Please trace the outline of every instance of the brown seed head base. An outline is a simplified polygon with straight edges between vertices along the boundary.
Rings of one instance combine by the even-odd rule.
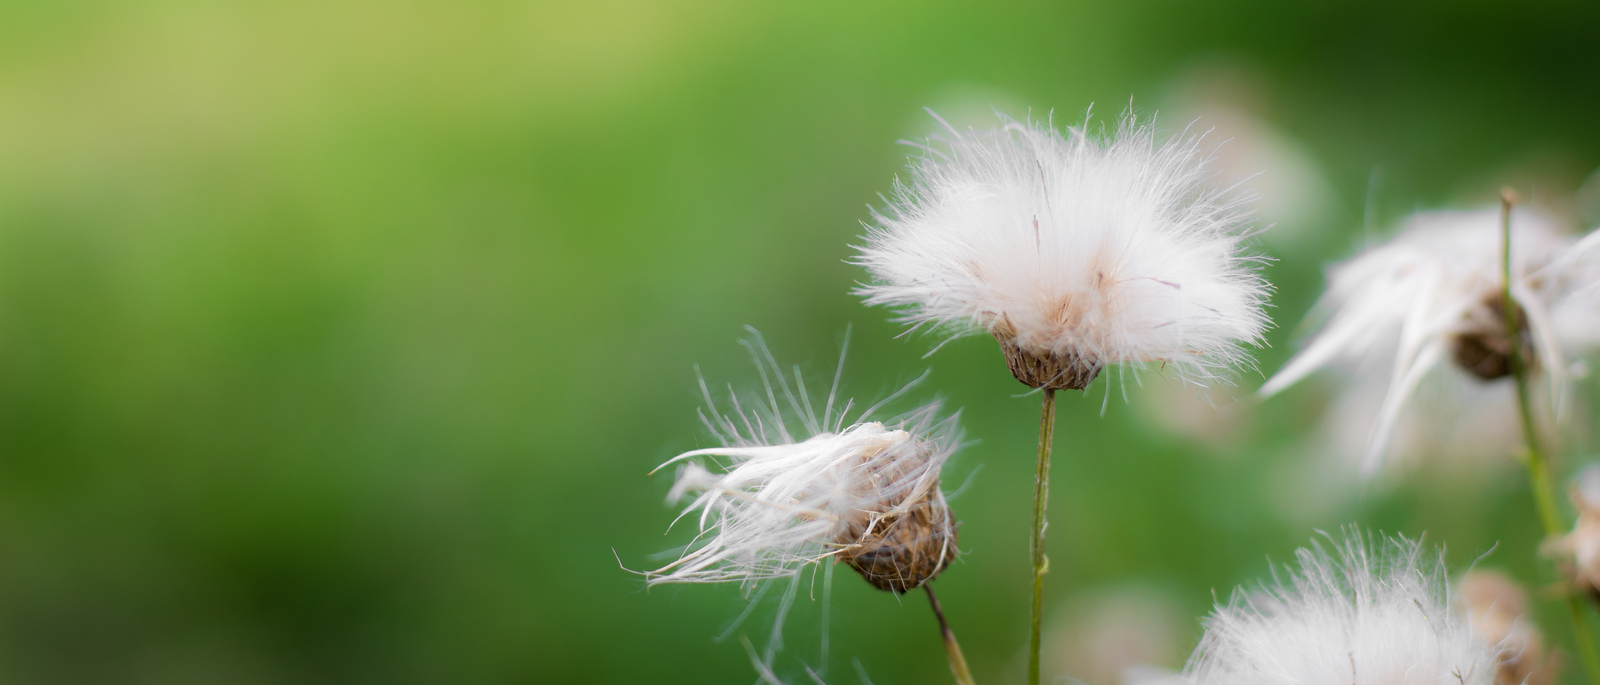
[[[1486,382],[1512,375],[1511,356],[1513,342],[1506,332],[1502,295],[1496,291],[1469,314],[1469,324],[1454,336],[1452,343],[1452,353],[1457,366]],[[1515,309],[1520,348],[1519,352],[1524,364],[1531,368],[1535,360],[1534,348],[1528,339],[1527,316],[1519,304]]]
[[[940,573],[957,556],[955,527],[950,524],[949,510],[940,503],[936,505],[931,492],[907,512],[854,523],[836,541],[846,548],[837,555],[838,559],[850,565],[869,583],[878,589],[902,594],[920,586]]]
[[[1083,390],[1096,378],[1102,367],[1099,363],[1090,358],[1070,352],[1065,354],[1046,353],[1042,354],[1025,350],[1018,345],[1015,338],[998,329],[992,333],[999,343],[1007,364],[1016,379],[1029,387],[1040,389],[1060,389]]]

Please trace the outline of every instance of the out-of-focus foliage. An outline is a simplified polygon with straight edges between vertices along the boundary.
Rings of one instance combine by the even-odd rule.
[[[926,369],[980,443],[959,454],[946,479],[972,482],[955,500],[965,558],[937,582],[980,682],[1017,679],[1026,635],[1028,502],[1037,401],[1007,375],[991,340],[958,341],[923,361],[931,340],[893,338],[899,329],[846,293],[863,274],[845,263],[863,219],[912,151],[893,142],[929,133],[928,105],[963,123],[986,124],[988,107],[1076,123],[1091,103],[1102,120],[1129,103],[1179,129],[1194,115],[1239,142],[1224,171],[1261,177],[1279,324],[1259,361],[1269,371],[1285,358],[1325,265],[1413,208],[1486,203],[1503,182],[1560,211],[1594,214],[1568,199],[1600,162],[1600,68],[1594,3],[1380,2],[1043,3],[443,2],[350,0],[263,2],[11,0],[0,5],[0,680],[22,683],[511,683],[746,682],[754,677],[737,640],[711,641],[745,605],[732,587],[643,588],[632,569],[688,539],[662,501],[671,474],[644,475],[676,451],[701,445],[693,364],[714,382],[754,383],[736,340],[749,323],[816,377],[828,376],[843,328],[855,324],[848,389],[872,400]],[[1193,617],[1322,529],[1353,522],[1444,542],[1457,566],[1500,544],[1486,562],[1540,583],[1535,522],[1515,465],[1394,472],[1364,489],[1311,441],[1324,396],[1315,387],[1210,414],[1153,375],[1100,413],[1106,385],[1063,399],[1053,486],[1048,594],[1065,612],[1091,588],[1143,583]],[[949,676],[922,599],[895,600],[841,572],[835,587],[830,681],[853,682],[853,658],[878,684],[940,682]],[[802,594],[780,670],[817,660],[816,604]],[[1539,606],[1556,644],[1565,638],[1558,606]],[[759,641],[771,611],[761,608],[744,628]]]

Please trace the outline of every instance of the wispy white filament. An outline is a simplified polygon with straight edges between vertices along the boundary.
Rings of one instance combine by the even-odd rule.
[[[1373,356],[1387,364],[1362,364],[1362,369],[1377,367],[1384,376],[1376,382],[1386,386],[1362,457],[1362,472],[1369,476],[1377,471],[1405,404],[1432,369],[1449,361],[1455,336],[1497,320],[1486,308],[1502,287],[1503,238],[1499,209],[1464,212],[1426,212],[1412,216],[1396,237],[1330,269],[1327,289],[1314,311],[1326,321],[1308,344],[1260,389],[1271,396],[1321,368],[1341,364],[1351,368]],[[1594,262],[1586,257],[1592,237],[1575,246],[1547,215],[1518,207],[1512,214],[1512,295],[1525,310],[1541,382],[1558,394],[1569,370],[1568,349],[1593,346],[1600,321]],[[1353,389],[1371,385],[1370,379],[1356,378],[1347,385]]]
[[[662,464],[684,463],[669,497],[673,501],[696,494],[681,516],[695,519],[700,533],[677,560],[647,574],[650,583],[739,581],[748,591],[764,579],[796,576],[804,566],[821,563],[851,546],[853,541],[841,538],[855,521],[858,530],[869,530],[878,519],[903,515],[931,496],[935,512],[949,516],[938,482],[941,468],[961,443],[956,414],[940,419],[941,404],[935,402],[884,422],[870,420],[876,406],[850,419],[852,402],[837,405],[837,376],[821,413],[816,413],[796,368],[792,384],[757,337],[747,343],[763,376],[763,393],[754,397],[731,394],[731,409],[720,410],[702,381],[706,407],[701,419],[722,446],[685,452]]]
[[[1331,553],[1320,546],[1297,551],[1298,567],[1285,570],[1288,577],[1253,593],[1239,592],[1205,621],[1205,633],[1184,674],[1191,685],[1491,685],[1496,674],[1494,649],[1476,640],[1466,622],[1453,614],[1449,587],[1440,563],[1424,556],[1419,544],[1400,538],[1371,549],[1355,534]]]
[[[866,267],[874,280],[855,291],[869,303],[898,307],[905,322],[952,336],[987,331],[1013,337],[1025,352],[1086,358],[1100,365],[1157,361],[1191,379],[1202,380],[1249,359],[1239,343],[1259,344],[1267,319],[1261,308],[1269,289],[1243,245],[1248,215],[1240,195],[1215,189],[1196,136],[1159,141],[1152,126],[1138,123],[1130,113],[1109,136],[1091,135],[1083,126],[1057,131],[1047,122],[1003,121],[996,130],[959,130],[949,126],[912,162],[910,182],[896,181],[892,200],[874,217],[856,262]]]

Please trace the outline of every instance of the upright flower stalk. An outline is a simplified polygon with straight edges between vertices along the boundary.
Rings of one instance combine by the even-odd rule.
[[[1048,558],[1044,550],[1044,537],[1047,524],[1046,515],[1048,501],[1049,475],[1055,417],[1055,390],[1048,388],[1043,390],[1034,494],[1033,519],[1030,541],[1030,553],[1033,575],[1030,626],[1029,683],[1038,683],[1040,674],[1040,660],[1043,580],[1048,570]]]
[[[1502,277],[1502,315],[1505,323],[1506,337],[1514,343],[1509,346],[1509,361],[1516,388],[1517,406],[1524,442],[1524,462],[1529,474],[1530,488],[1546,537],[1562,535],[1564,527],[1556,503],[1549,460],[1542,448],[1532,409],[1529,389],[1531,369],[1523,354],[1524,323],[1525,317],[1513,296],[1511,209],[1517,198],[1509,188],[1502,190],[1501,221],[1503,242]],[[1593,636],[1577,596],[1568,593],[1566,599],[1576,645],[1591,685],[1600,685],[1600,655],[1597,651]]]

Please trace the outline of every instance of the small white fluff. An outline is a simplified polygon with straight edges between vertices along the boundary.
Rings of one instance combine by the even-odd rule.
[[[1470,373],[1490,380],[1505,372],[1492,357],[1474,372],[1467,366],[1475,356],[1483,360],[1482,338],[1505,338],[1501,307],[1503,243],[1500,209],[1475,211],[1424,212],[1412,216],[1394,238],[1328,270],[1328,287],[1313,312],[1326,320],[1307,345],[1260,389],[1265,396],[1277,393],[1319,369],[1334,365],[1384,373],[1382,380],[1358,377],[1345,385],[1352,389],[1378,384],[1386,386],[1361,459],[1361,473],[1370,476],[1377,471],[1407,401],[1432,369],[1447,364],[1466,377]],[[1576,244],[1559,230],[1551,216],[1518,207],[1512,212],[1512,294],[1524,310],[1537,379],[1558,396],[1571,367],[1568,354],[1593,346],[1597,338],[1596,265],[1586,258],[1593,237]],[[1374,359],[1388,363],[1362,363]]]
[[[1453,613],[1449,585],[1439,562],[1425,557],[1418,544],[1403,538],[1386,540],[1372,550],[1354,533],[1331,554],[1320,545],[1297,551],[1298,567],[1284,570],[1289,577],[1255,593],[1236,592],[1234,598],[1205,621],[1205,633],[1183,675],[1193,685],[1491,685],[1497,673],[1494,649],[1475,639],[1467,623]]]
[[[702,379],[706,407],[701,419],[723,446],[684,452],[662,465],[685,462],[668,499],[676,502],[688,493],[698,493],[679,518],[697,513],[700,533],[676,561],[646,574],[649,584],[738,581],[748,591],[765,579],[796,576],[806,565],[820,564],[832,557],[867,565],[868,560],[851,558],[867,545],[880,544],[885,527],[903,530],[914,514],[939,519],[932,524],[947,535],[934,541],[932,577],[954,553],[953,521],[939,486],[940,469],[962,442],[956,414],[940,419],[941,404],[934,402],[883,423],[869,420],[878,408],[916,385],[916,381],[846,423],[853,403],[837,404],[838,374],[821,413],[816,412],[796,367],[792,384],[757,336],[746,342],[762,375],[763,394],[742,399],[731,391],[731,411],[719,411]]]
[[[1152,125],[1139,123],[1130,112],[1110,136],[1091,135],[1084,126],[1058,131],[1048,122],[1018,122],[1002,117],[998,129],[961,131],[946,125],[944,137],[932,139],[910,166],[911,182],[896,181],[892,200],[874,216],[855,262],[868,268],[874,282],[856,289],[868,304],[896,307],[911,326],[957,336],[986,331],[1030,356],[1083,366],[1086,385],[1101,368],[1116,364],[1158,362],[1200,382],[1249,359],[1240,343],[1259,345],[1268,322],[1262,307],[1270,288],[1256,271],[1261,258],[1245,253],[1246,197],[1215,187],[1197,137],[1176,137],[1161,143]]]

